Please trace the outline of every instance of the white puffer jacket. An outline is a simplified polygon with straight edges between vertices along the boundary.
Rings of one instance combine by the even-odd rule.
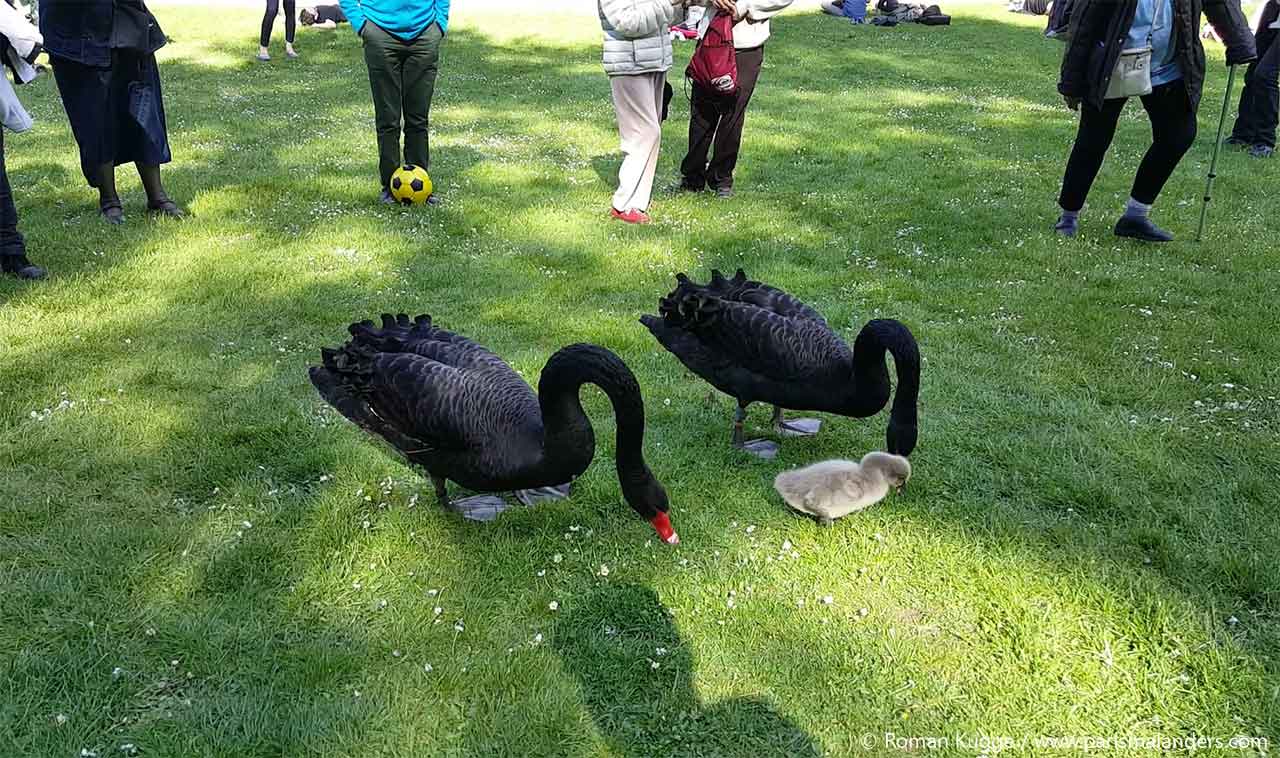
[[[32,119],[19,101],[12,85],[3,70],[6,65],[12,68],[19,83],[35,79],[36,71],[26,59],[42,44],[43,40],[38,30],[20,13],[4,1],[0,0],[0,33],[9,43],[7,48],[8,58],[0,67],[0,124],[15,132],[24,132],[32,127]]]
[[[676,17],[677,10],[672,0],[597,0],[604,36],[603,65],[608,76],[629,75],[668,71],[673,63],[670,27]]]
[[[771,36],[770,19],[791,5],[795,0],[736,0],[736,17],[740,19],[733,27],[735,48],[739,50],[749,49],[762,46]],[[710,12],[700,24],[699,35],[704,34],[715,14]]]

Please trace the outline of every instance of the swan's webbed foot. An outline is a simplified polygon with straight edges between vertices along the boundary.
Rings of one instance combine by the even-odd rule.
[[[777,443],[768,440],[758,439],[748,441],[744,439],[744,424],[746,416],[746,408],[740,405],[735,414],[732,441],[733,446],[738,449],[743,450],[764,460],[770,460],[775,459],[780,449]]]
[[[816,517],[815,520],[819,527],[832,527],[834,524],[834,520],[828,517]]]
[[[570,496],[572,484],[566,483],[561,485],[541,487],[532,489],[518,490],[514,493],[516,498],[525,506],[533,506],[543,502],[564,499]]]
[[[774,460],[780,451],[780,446],[776,443],[769,440],[759,439],[742,442],[734,446],[764,460]]]
[[[809,418],[792,419],[788,420],[784,418],[782,407],[775,406],[772,420],[772,424],[776,432],[782,436],[799,437],[813,436],[817,434],[823,422],[819,419]]]
[[[777,432],[785,436],[807,437],[816,435],[819,431],[822,424],[822,420],[811,418],[795,419],[785,420],[775,427]]]
[[[451,510],[458,513],[468,520],[483,522],[489,522],[495,520],[500,513],[512,507],[505,499],[492,495],[478,495],[471,497],[449,502],[446,506]]]

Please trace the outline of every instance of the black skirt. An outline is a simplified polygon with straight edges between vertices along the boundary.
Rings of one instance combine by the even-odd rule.
[[[108,67],[87,66],[65,58],[53,57],[52,61],[56,82],[80,152],[82,170],[90,186],[97,187],[100,167],[109,163],[116,166],[128,163],[159,165],[171,161],[158,67],[154,54],[146,54],[131,50],[117,49],[112,51],[112,65]]]

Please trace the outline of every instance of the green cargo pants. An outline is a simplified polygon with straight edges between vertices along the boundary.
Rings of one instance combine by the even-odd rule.
[[[432,24],[412,41],[406,41],[367,21],[360,31],[372,91],[379,156],[379,172],[383,190],[388,189],[392,174],[403,163],[429,168],[428,128],[430,107],[438,68],[439,54],[443,33],[438,24]],[[404,153],[401,161],[400,136],[403,121]]]

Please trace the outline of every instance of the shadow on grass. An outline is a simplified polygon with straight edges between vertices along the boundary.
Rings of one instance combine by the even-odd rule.
[[[604,734],[611,750],[620,755],[712,755],[744,758],[769,755],[815,758],[821,754],[815,741],[769,702],[759,698],[737,698],[713,704],[702,703],[695,690],[696,663],[691,648],[683,642],[674,619],[650,587],[621,583],[600,587],[574,605],[575,609],[558,620],[554,643],[566,671],[577,680],[597,728]]]

